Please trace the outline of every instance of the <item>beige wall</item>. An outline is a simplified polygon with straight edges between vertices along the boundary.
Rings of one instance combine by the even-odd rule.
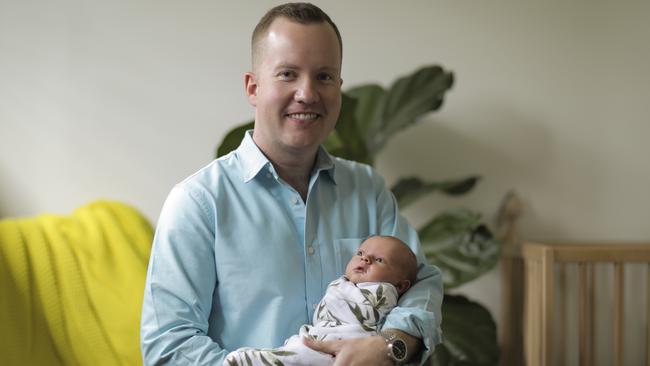
[[[387,82],[424,64],[439,63],[456,72],[456,83],[441,111],[424,123],[396,137],[382,154],[378,167],[390,182],[403,175],[416,173],[428,179],[442,179],[478,173],[485,177],[475,192],[461,200],[432,196],[405,212],[414,225],[420,225],[441,207],[467,205],[482,210],[490,221],[502,196],[511,188],[518,190],[526,207],[520,230],[524,237],[542,240],[648,240],[650,236],[650,163],[650,118],[650,2],[638,1],[346,1],[319,1],[338,23],[344,37],[344,87],[366,82]],[[0,216],[32,215],[46,211],[65,213],[100,196],[130,202],[154,221],[171,186],[210,160],[215,146],[227,130],[253,115],[244,98],[242,73],[248,69],[248,34],[265,9],[276,2],[161,1],[0,0]],[[498,318],[498,275],[494,273],[462,289],[489,306]]]

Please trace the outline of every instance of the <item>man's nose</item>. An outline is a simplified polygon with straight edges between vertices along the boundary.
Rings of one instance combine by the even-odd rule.
[[[319,101],[319,94],[316,87],[316,82],[310,78],[304,78],[298,85],[295,94],[295,100],[301,103],[308,104],[315,103]]]

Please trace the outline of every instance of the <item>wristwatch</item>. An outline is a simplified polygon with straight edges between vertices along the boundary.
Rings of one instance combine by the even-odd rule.
[[[407,346],[405,342],[394,333],[379,332],[386,342],[387,346],[387,353],[388,357],[394,361],[398,365],[403,364],[407,357]]]

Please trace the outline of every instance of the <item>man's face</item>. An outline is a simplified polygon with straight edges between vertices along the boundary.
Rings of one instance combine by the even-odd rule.
[[[402,252],[403,248],[391,238],[377,237],[371,237],[362,243],[357,252],[348,263],[346,269],[346,277],[352,282],[356,284],[366,282],[388,282],[396,285],[401,281],[406,279],[406,274],[404,268],[404,262],[401,256],[406,255]]]
[[[303,25],[280,17],[273,21],[266,36],[259,41],[253,73],[246,73],[245,80],[249,102],[256,107],[255,126],[253,137],[260,148],[272,157],[284,153],[299,154],[303,153],[312,154],[334,128],[341,108],[341,80],[340,76],[341,58],[337,36],[331,26],[326,22]]]

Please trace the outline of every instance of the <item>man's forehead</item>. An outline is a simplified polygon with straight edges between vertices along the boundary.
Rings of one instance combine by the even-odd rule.
[[[327,32],[336,42],[338,48],[338,40],[335,31],[331,25],[325,21],[305,23],[298,22],[285,17],[278,17],[271,23],[262,38],[265,39],[276,39],[285,35],[286,33],[300,35],[307,34],[311,34],[310,32],[306,32],[307,29],[312,29]]]
[[[265,35],[256,46],[253,56],[258,64],[265,64],[274,68],[292,65],[296,68],[309,60],[317,61],[319,70],[336,73],[340,72],[341,61],[340,52],[335,52],[338,47],[338,41],[333,30],[328,30],[329,25],[325,22],[318,23],[304,24],[286,20],[287,23],[269,27]],[[313,29],[300,29],[303,27],[310,27]],[[324,36],[323,31],[329,32]]]

